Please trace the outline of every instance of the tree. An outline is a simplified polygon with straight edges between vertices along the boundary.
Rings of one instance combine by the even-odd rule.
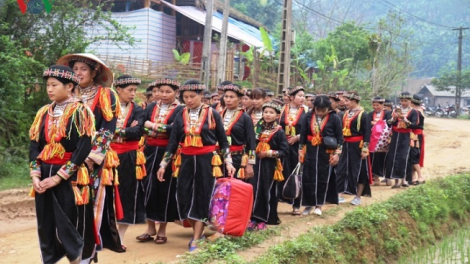
[[[35,114],[39,107],[49,102],[42,84],[42,71],[47,67],[55,63],[59,57],[68,53],[84,52],[89,44],[105,39],[115,42],[123,42],[132,43],[133,39],[129,34],[126,28],[121,26],[112,18],[110,13],[103,11],[103,7],[110,1],[103,2],[88,0],[69,1],[65,0],[54,0],[52,10],[49,14],[45,12],[36,15],[27,13],[22,15],[16,0],[5,0],[0,10],[0,110],[1,114],[0,119],[0,178],[6,175],[17,175],[20,167],[21,173],[27,170],[27,158],[29,137],[28,131]],[[105,34],[91,37],[87,35],[87,30],[99,28]]]
[[[452,91],[455,95],[456,89],[459,85],[458,80],[458,71],[449,69],[443,69],[440,73],[438,78],[433,78],[431,82],[438,90],[445,91]],[[463,69],[461,73],[460,88],[461,94],[465,91],[470,90],[470,68],[466,68],[468,69]],[[459,104],[461,108],[461,104],[459,103]]]
[[[21,14],[16,1],[12,0],[6,0],[5,5],[0,12],[0,23],[7,26],[2,28],[1,35],[5,35],[9,36],[31,52],[35,60],[43,62],[46,65],[51,65],[61,56],[71,53],[84,52],[87,46],[91,44],[102,40],[106,40],[112,43],[118,43],[123,42],[132,44],[135,40],[128,32],[129,28],[122,26],[111,17],[111,13],[104,10],[105,6],[108,6],[111,1],[76,0],[72,1],[64,0],[56,0],[53,4],[52,10],[49,14],[45,12],[38,14]],[[97,29],[102,35],[90,35],[88,31],[92,31]]]

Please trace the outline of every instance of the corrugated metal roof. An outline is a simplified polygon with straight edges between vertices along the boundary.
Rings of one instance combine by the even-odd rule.
[[[445,91],[437,90],[438,89],[434,86],[429,84],[427,84],[422,87],[422,89],[426,87],[433,96],[448,97],[455,97],[455,87],[453,86],[449,87],[449,90],[443,90]],[[464,91],[463,91],[461,95],[463,97],[470,97],[470,91],[468,90]],[[421,89],[420,92],[421,94]]]
[[[259,29],[247,24],[229,17],[228,32],[228,36],[243,42],[251,46],[264,48]],[[205,25],[206,12],[198,9],[192,6],[176,6],[164,1],[161,2],[183,15],[191,19],[200,24]],[[214,12],[212,20],[212,29],[220,33],[222,29],[222,15],[218,12]]]

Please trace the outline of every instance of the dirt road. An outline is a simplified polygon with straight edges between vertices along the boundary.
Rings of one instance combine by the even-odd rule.
[[[36,228],[33,199],[27,197],[27,190],[11,190],[0,193],[0,263],[40,263],[40,259]],[[428,179],[442,177],[470,169],[470,121],[464,120],[428,118],[426,123],[426,156],[423,173]],[[177,256],[185,253],[187,249],[187,244],[191,237],[191,230],[174,224],[169,224],[167,233],[169,237],[168,243],[161,245],[157,245],[152,242],[138,243],[134,238],[145,230],[145,226],[141,225],[131,226],[128,230],[124,242],[128,249],[126,253],[117,254],[106,250],[99,253],[99,263],[148,263],[160,261],[167,262],[175,260]],[[333,216],[327,216],[320,218],[314,216],[300,217],[290,216],[291,207],[281,204],[279,210],[283,223],[290,226],[282,235],[246,251],[240,254],[247,259],[252,259],[263,252],[271,245],[296,236],[312,226],[330,224],[341,219],[344,213],[353,209],[351,205],[341,205],[340,211]],[[372,192],[373,197],[363,199],[364,205],[384,200],[404,189],[394,190],[386,186],[373,187]],[[337,206],[327,206],[326,211]],[[59,263],[68,263],[63,260]],[[296,223],[306,223],[301,225]]]

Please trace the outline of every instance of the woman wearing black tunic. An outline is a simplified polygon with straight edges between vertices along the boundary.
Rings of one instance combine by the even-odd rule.
[[[288,154],[289,148],[285,134],[281,126],[279,126],[277,121],[281,111],[281,106],[276,103],[272,102],[263,104],[263,117],[255,127],[256,139],[257,139],[255,173],[253,178],[249,179],[249,183],[253,185],[254,195],[254,202],[252,212],[251,220],[248,227],[249,230],[262,230],[266,229],[266,224],[275,225],[281,224],[277,212],[278,201],[277,194],[277,182],[284,180],[282,172],[283,168],[280,159],[284,157]]]
[[[341,120],[334,110],[331,110],[331,102],[327,96],[317,96],[314,101],[314,109],[306,114],[301,125],[299,152],[299,159],[304,165],[303,170],[301,200],[302,205],[306,207],[303,214],[308,215],[313,208],[316,215],[322,215],[322,206],[327,203],[338,204],[338,195],[336,183],[336,177],[333,168],[338,162],[341,151],[343,140]],[[327,148],[322,142],[325,137],[335,138],[337,145],[334,147]]]
[[[252,107],[246,111],[252,120],[253,126],[255,126],[262,118],[263,112],[262,108],[266,100],[267,94],[265,90],[260,88],[255,88],[251,93],[251,95]]]
[[[372,99],[372,103],[373,111],[369,113],[369,119],[371,123],[371,130],[380,119],[386,121],[391,118],[391,113],[384,109],[384,105],[385,99],[380,97],[376,97]],[[386,152],[370,152],[370,156],[372,167],[372,172],[374,179],[374,185],[379,186],[380,184],[380,177],[384,177],[385,164]]]
[[[301,124],[303,118],[306,112],[306,110],[303,105],[305,99],[304,94],[304,87],[298,86],[289,90],[288,94],[290,99],[290,103],[286,104],[281,112],[280,121],[279,123],[284,130],[289,144],[289,153],[282,159],[284,179],[287,179],[298,163],[298,154]],[[278,186],[278,198],[283,201],[293,204],[293,208],[292,215],[299,215],[301,214],[300,210],[301,198],[299,197],[293,200],[286,200],[282,195],[283,186],[285,182],[281,182]]]
[[[84,53],[67,55],[59,59],[57,64],[70,66],[73,70],[80,78],[80,82],[75,92],[76,100],[80,100],[84,103],[89,106],[95,117],[95,123],[96,133],[93,138],[92,149],[85,162],[90,171],[90,178],[93,188],[92,196],[94,204],[95,227],[98,233],[99,239],[97,245],[97,249],[106,248],[116,252],[125,252],[122,247],[117,228],[116,218],[122,218],[122,206],[119,202],[118,179],[114,177],[113,171],[119,164],[119,160],[115,151],[110,147],[116,128],[117,117],[120,115],[120,105],[117,99],[115,92],[109,88],[113,81],[113,77],[112,73],[102,61],[92,54]]]
[[[411,93],[405,92],[399,96],[400,98],[401,108],[396,108],[392,114],[392,118],[387,121],[389,125],[392,125],[392,136],[386,159],[386,171],[385,177],[388,179],[395,179],[395,184],[392,188],[408,187],[409,186],[406,181],[411,181],[411,174],[412,170],[409,159],[410,149],[410,141],[411,127],[417,124],[417,113],[411,106]]]
[[[175,172],[177,179],[177,190],[176,195],[180,220],[188,220],[193,228],[193,237],[188,245],[191,252],[197,249],[197,241],[201,238],[205,222],[209,220],[209,209],[212,193],[215,186],[215,177],[222,177],[222,161],[216,151],[216,144],[219,143],[219,147],[223,154],[228,175],[233,176],[235,172],[229,150],[229,146],[220,115],[212,107],[202,104],[202,96],[205,86],[194,80],[190,80],[180,87],[181,95],[186,105],[181,114],[176,116],[166,151],[157,174],[159,180],[164,181],[165,169],[180,145],[181,154],[177,155],[174,162],[176,167]]]
[[[343,98],[348,109],[345,112],[342,121],[344,141],[341,155],[337,167],[337,183],[339,195],[339,203],[344,203],[343,193],[350,194],[355,196],[351,203],[356,206],[361,204],[361,196],[371,196],[370,181],[372,176],[371,171],[368,148],[371,130],[370,123],[367,113],[359,106],[360,97],[356,92],[352,91],[347,93],[343,94]]]
[[[159,88],[161,101],[152,103],[148,106],[145,112],[145,127],[147,131],[147,138],[144,152],[147,161],[146,166],[148,176],[144,180],[144,185],[145,197],[144,201],[147,220],[147,230],[135,239],[144,242],[153,240],[158,244],[163,244],[167,242],[166,229],[168,222],[173,222],[178,219],[176,199],[176,178],[172,177],[172,170],[166,170],[164,177],[165,181],[157,181],[156,174],[165,152],[173,126],[172,125],[176,116],[180,115],[183,107],[176,98],[180,84],[178,81],[170,79],[160,79],[148,85]],[[159,228],[157,233],[155,222],[159,222]],[[151,237],[156,235],[155,240]]]
[[[144,117],[142,108],[133,102],[138,86],[142,81],[129,75],[124,75],[115,80],[115,85],[121,107],[121,112],[118,118],[114,137],[111,144],[111,148],[118,154],[119,162],[119,166],[116,168],[114,176],[119,175],[119,191],[123,212],[123,218],[118,220],[118,228],[121,241],[122,243],[129,224],[143,223],[145,220],[145,214],[143,202],[143,192],[142,179],[146,176],[145,167],[145,158],[139,148],[139,142],[141,138],[143,130]],[[124,244],[122,248],[126,249]]]
[[[222,112],[221,114],[225,132],[230,146],[230,151],[233,161],[233,165],[237,171],[236,176],[241,179],[248,179],[254,176],[253,167],[255,163],[255,153],[256,143],[253,125],[251,119],[239,105],[243,94],[240,87],[236,84],[224,85],[224,100],[226,108]],[[226,171],[224,171],[224,176],[228,176]]]
[[[43,263],[56,263],[66,255],[70,263],[78,264],[82,258],[87,259],[92,256],[96,244],[93,223],[93,203],[89,201],[90,187],[88,175],[84,163],[92,147],[92,137],[95,133],[93,113],[80,102],[74,102],[72,95],[75,86],[79,81],[78,76],[74,74],[71,68],[64,66],[54,65],[44,72],[43,76],[47,83],[47,92],[52,103],[41,108],[38,112],[30,130],[30,174],[33,184],[32,195],[35,195],[35,201],[39,240],[42,260]]]
[[[413,108],[417,113],[417,120],[416,125],[409,126],[412,130],[411,136],[412,142],[410,153],[410,163],[412,166],[412,180],[413,178],[412,184],[417,185],[425,183],[425,179],[422,175],[421,169],[424,165],[425,144],[424,133],[424,121],[425,117],[421,105],[423,101],[421,97],[416,93],[411,100],[411,104]],[[417,176],[415,179],[415,173],[416,172]]]

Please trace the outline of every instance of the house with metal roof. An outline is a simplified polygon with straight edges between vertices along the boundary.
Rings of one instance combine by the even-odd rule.
[[[110,64],[118,64],[121,69],[140,68],[144,71],[161,72],[160,66],[152,70],[153,64],[174,63],[174,56],[172,50],[175,49],[182,53],[190,52],[190,66],[194,67],[193,71],[198,71],[201,62],[205,20],[205,0],[114,0],[109,7],[112,13],[112,17],[122,25],[132,28],[128,31],[136,39],[133,46],[123,43],[111,43],[105,40],[88,46],[88,51],[93,52]],[[263,48],[263,43],[259,29],[260,23],[231,8],[228,29],[228,39],[231,44],[227,57],[228,67],[232,67],[231,75],[226,78],[231,81],[230,77],[237,74],[237,70],[242,68],[235,56],[237,52],[246,50],[251,46]],[[211,61],[215,63],[218,50],[217,40],[222,29],[223,4],[216,0],[212,21],[212,34]],[[103,30],[99,28],[89,29],[89,34],[102,34]],[[139,60],[143,61],[138,63],[131,63]]]
[[[417,93],[422,96],[424,103],[428,106],[436,106],[440,105],[442,106],[451,105],[455,104],[455,87],[452,86],[445,90],[439,90],[434,86],[430,84],[425,84]],[[461,97],[460,106],[463,107],[470,106],[470,90],[466,90],[462,92]]]

